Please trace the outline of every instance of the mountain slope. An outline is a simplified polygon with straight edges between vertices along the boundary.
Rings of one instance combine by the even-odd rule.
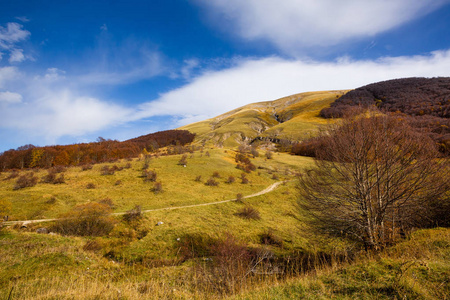
[[[329,122],[319,116],[319,112],[324,108],[328,107],[332,102],[346,93],[348,91],[320,91],[318,92],[312,92],[296,94],[276,100],[255,103],[244,106],[210,119],[184,126],[178,129],[188,130],[193,133],[197,134],[196,141],[200,143],[210,144],[221,147],[234,147],[244,142],[248,142],[258,138],[282,139],[297,140],[308,136],[316,130],[318,125]]]

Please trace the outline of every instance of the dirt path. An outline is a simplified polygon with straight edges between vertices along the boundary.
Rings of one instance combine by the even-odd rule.
[[[153,209],[145,210],[141,211],[144,213],[159,211],[170,210],[190,208],[196,207],[214,205],[235,201],[238,199],[231,199],[229,200],[225,200],[207,203],[198,204],[181,206],[169,207]],[[3,226],[8,226],[12,225],[19,224],[25,225],[33,223],[37,223],[54,221],[58,219],[41,219],[39,220],[31,220],[13,221],[9,221],[3,222]],[[269,186],[265,189],[259,192],[249,195],[243,197],[243,199],[251,198],[266,194],[276,189],[279,185],[285,183],[282,181],[273,184]],[[113,213],[112,215],[120,216],[126,214],[126,212],[122,212],[118,213]]]

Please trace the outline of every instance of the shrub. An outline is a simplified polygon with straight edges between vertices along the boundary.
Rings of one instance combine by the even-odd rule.
[[[156,194],[162,192],[163,192],[162,183],[160,182],[155,182],[153,188],[151,190]]]
[[[127,222],[128,223],[139,220],[143,217],[142,216],[141,206],[137,205],[134,208],[126,212],[123,216],[123,220]]]
[[[157,175],[156,171],[148,170],[144,170],[142,174],[143,174],[142,177],[144,178],[144,182],[156,182],[157,176]]]
[[[70,211],[60,216],[60,217],[55,223],[53,230],[64,235],[87,236],[102,236],[108,234],[114,227],[116,220],[110,216],[111,209],[107,204],[93,203],[87,203],[75,207]]]
[[[178,165],[186,166],[187,164],[187,155],[185,154],[184,153],[178,163]]]
[[[28,173],[30,174],[23,175],[18,178],[14,187],[12,188],[15,190],[17,190],[28,187],[32,187],[36,185],[38,181],[38,177],[34,176],[32,173]]]
[[[236,201],[242,202],[243,198],[243,194],[242,193],[238,193],[236,196]]]
[[[214,171],[212,175],[213,178],[221,178],[221,177],[218,171]]]
[[[130,169],[132,167],[131,163],[128,162],[125,166],[124,168],[126,169]]]
[[[95,189],[96,187],[94,183],[88,183],[86,186],[87,189]]]
[[[259,152],[255,149],[257,148],[252,147],[251,149],[251,153],[253,157],[254,158],[259,157]]]
[[[258,210],[251,206],[246,206],[237,212],[235,215],[242,218],[252,220],[257,220],[262,219]]]
[[[205,184],[205,185],[210,186],[217,186],[219,185],[219,181],[218,183],[214,178],[209,178]]]
[[[114,174],[116,169],[113,167],[103,166],[101,169],[101,175],[112,175]]]
[[[13,179],[19,177],[19,172],[17,170],[13,170],[8,177],[5,178],[5,180]]]
[[[200,182],[201,180],[201,175],[197,175],[199,176],[196,176],[195,180],[196,182]]]
[[[56,173],[62,173],[66,171],[67,169],[66,167],[61,165],[57,165],[50,169],[51,170]]]
[[[272,245],[280,247],[282,247],[283,243],[283,241],[280,237],[276,236],[272,229],[270,229],[265,232],[259,235],[260,241],[263,244],[268,245]]]
[[[271,178],[274,180],[278,180],[279,178],[279,176],[278,175],[274,173]]]
[[[249,181],[248,178],[247,178],[245,173],[242,173],[241,176],[241,183],[244,184],[248,184]]]
[[[87,165],[82,165],[81,168],[82,171],[90,170],[94,167],[90,164],[85,164]]]
[[[273,153],[269,150],[267,151],[266,151],[265,155],[267,159],[272,159],[273,157]]]
[[[58,170],[54,169],[56,168],[52,168],[48,170],[48,174],[46,175],[42,178],[42,182],[46,183],[59,184],[65,183],[65,181],[64,174],[61,174],[57,177]],[[59,173],[61,173],[60,171]],[[65,171],[65,168],[64,169]]]
[[[97,201],[97,202],[103,205],[106,205],[112,209],[116,208],[115,207],[115,206],[111,198],[106,198],[102,199]]]
[[[230,184],[235,182],[235,177],[233,176],[229,176],[226,182],[226,183]]]

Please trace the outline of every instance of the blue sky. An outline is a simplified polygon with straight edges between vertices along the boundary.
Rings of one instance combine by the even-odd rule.
[[[415,76],[450,76],[450,0],[282,0],[231,0],[65,1],[0,1],[0,152],[26,144],[40,145],[67,144],[93,141],[98,137],[122,140],[161,130],[173,129],[186,124],[206,119],[252,102],[272,100],[295,93],[319,90],[347,89],[382,80]]]

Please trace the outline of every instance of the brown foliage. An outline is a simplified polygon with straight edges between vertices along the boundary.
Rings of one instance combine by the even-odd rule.
[[[340,126],[336,125],[329,128],[324,147],[317,151],[316,167],[308,171],[300,177],[300,207],[314,218],[316,226],[329,232],[342,233],[361,241],[368,247],[381,247],[393,240],[400,232],[421,224],[430,199],[438,199],[449,190],[449,178],[448,161],[437,159],[438,155],[435,145],[427,135],[420,134],[401,120],[387,116],[373,116],[348,119]]]
[[[18,178],[14,187],[12,188],[15,190],[17,190],[28,187],[32,187],[36,185],[38,181],[38,177],[36,177],[33,173],[30,173],[23,175]]]
[[[111,209],[108,205],[97,203],[87,203],[75,207],[70,211],[60,216],[60,217],[55,223],[53,230],[64,235],[87,236],[102,236],[108,234],[113,228],[116,222],[114,218],[110,216]]]
[[[235,214],[235,215],[244,219],[255,220],[260,220],[261,218],[259,211],[255,208],[251,206],[248,205],[243,208],[236,213]]]
[[[56,146],[36,147],[32,145],[27,145],[20,147],[15,150],[11,149],[0,154],[0,170],[31,168],[29,167],[48,168],[57,165],[67,166],[72,165],[85,165],[95,163],[109,162],[114,160],[133,157],[137,157],[145,148],[151,152],[156,150],[161,147],[165,147],[171,145],[183,146],[193,141],[195,135],[185,130],[169,130],[147,135],[121,142],[99,138],[97,142],[78,144],[63,146]]]
[[[218,186],[219,184],[219,182],[218,182],[213,178],[212,177],[210,178],[206,181],[205,185],[210,186]]]

